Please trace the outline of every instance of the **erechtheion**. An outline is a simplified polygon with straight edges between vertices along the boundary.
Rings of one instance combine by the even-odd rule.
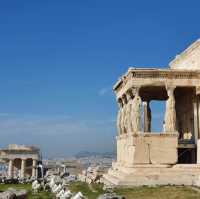
[[[37,169],[38,161],[40,161],[40,151],[37,147],[31,146],[29,146],[10,144],[7,149],[1,149],[0,152],[0,159],[5,160],[3,161],[8,162],[8,176],[9,178],[18,177],[23,178],[27,177],[31,177],[36,178],[37,176]]]
[[[152,68],[130,68],[126,74],[120,78],[114,87],[119,107],[117,122],[118,131],[117,140],[117,160],[112,167],[104,177],[104,182],[108,184],[127,186],[176,184],[177,185],[192,185],[198,182],[200,174],[200,40],[198,40],[179,55],[170,63],[168,68],[164,69]],[[163,124],[163,132],[156,133],[151,131],[151,120],[153,112],[151,111],[150,102],[153,100],[162,100],[166,101],[166,105],[165,116]],[[143,117],[141,115],[142,111]]]

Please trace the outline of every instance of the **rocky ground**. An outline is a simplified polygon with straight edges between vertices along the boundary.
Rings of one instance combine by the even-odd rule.
[[[0,191],[2,192],[8,190],[9,188],[13,188],[17,190],[27,190],[28,192],[28,199],[52,199],[53,197],[54,196],[50,193],[46,192],[42,192],[35,194],[33,194],[31,190],[32,188],[31,189],[31,184],[0,184]]]
[[[128,189],[126,188],[116,189],[113,191],[117,193],[117,194],[125,196],[126,199],[195,199],[200,198],[200,192],[198,188],[196,188],[185,186],[162,186],[160,187],[144,187],[132,188]],[[100,195],[104,193],[104,192],[101,185],[93,185],[95,184],[90,185],[80,182],[77,182],[70,184],[70,190],[75,191],[73,192],[81,191],[84,195],[88,197],[88,199],[97,199]],[[0,191],[2,191],[6,190],[10,187],[17,189],[24,189],[28,190],[28,199],[52,199],[53,197],[54,196],[49,193],[45,192],[41,192],[36,194],[32,194],[31,191],[31,185],[24,185],[20,184],[16,185],[5,185],[1,184],[0,187]]]

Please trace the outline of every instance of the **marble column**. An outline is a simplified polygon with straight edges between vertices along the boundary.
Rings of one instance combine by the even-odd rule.
[[[143,102],[144,112],[144,132],[151,132],[151,109],[149,103],[149,101],[145,101],[147,102]]]
[[[121,135],[123,131],[122,128],[122,121],[121,123],[122,119],[122,106],[123,106],[121,98],[120,100],[119,98],[118,103],[119,109],[117,119],[117,125],[118,135]]]
[[[23,159],[21,161],[21,178],[24,178],[25,177],[25,173],[26,161],[27,160]]]
[[[13,166],[14,160],[10,159],[9,161],[8,170],[8,176],[9,178],[13,178],[13,168],[14,170]]]
[[[176,130],[176,117],[175,102],[174,93],[175,87],[166,87],[168,96],[168,99],[166,103],[165,121],[165,132],[168,133],[174,133]]]
[[[127,132],[126,120],[127,118],[127,102],[126,95],[123,95],[122,98],[123,105],[122,109],[121,124],[122,134],[126,134]]]
[[[132,114],[131,116],[132,109],[133,103],[132,105],[133,100],[132,97],[131,90],[127,92],[126,95],[127,102],[126,109],[126,127],[128,134],[132,134],[133,130],[132,123]]]
[[[134,88],[133,87],[132,92],[134,96],[133,101],[132,99],[132,104],[131,117],[132,125],[131,125],[133,129],[133,133],[135,134],[136,132],[136,134],[141,131],[141,111],[142,101],[139,95],[139,88]]]
[[[35,159],[33,159],[32,168],[32,178],[36,178],[36,174],[37,160]]]

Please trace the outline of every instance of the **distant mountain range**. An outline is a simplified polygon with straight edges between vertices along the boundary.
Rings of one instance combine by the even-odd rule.
[[[81,151],[76,154],[75,155],[76,158],[80,158],[87,157],[95,156],[108,157],[112,158],[113,157],[116,155],[114,152],[104,152],[106,153],[92,152],[85,151]]]

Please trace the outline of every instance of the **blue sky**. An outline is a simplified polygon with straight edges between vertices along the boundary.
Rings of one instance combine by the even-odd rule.
[[[117,107],[112,89],[113,85],[122,74],[126,72],[129,66],[167,67],[169,61],[191,43],[200,37],[200,17],[199,10],[200,4],[199,0],[183,1],[173,0],[163,1],[126,0],[128,1],[108,0],[97,1],[93,0],[75,0],[71,1],[39,0],[30,1],[20,0],[0,1],[0,131],[1,137],[0,146],[5,147],[8,143],[35,144],[40,146],[45,156],[67,156],[82,150],[95,151],[114,151],[115,122]],[[158,112],[154,117],[159,119],[163,105],[152,106]],[[155,130],[160,128],[154,124],[154,125]]]

